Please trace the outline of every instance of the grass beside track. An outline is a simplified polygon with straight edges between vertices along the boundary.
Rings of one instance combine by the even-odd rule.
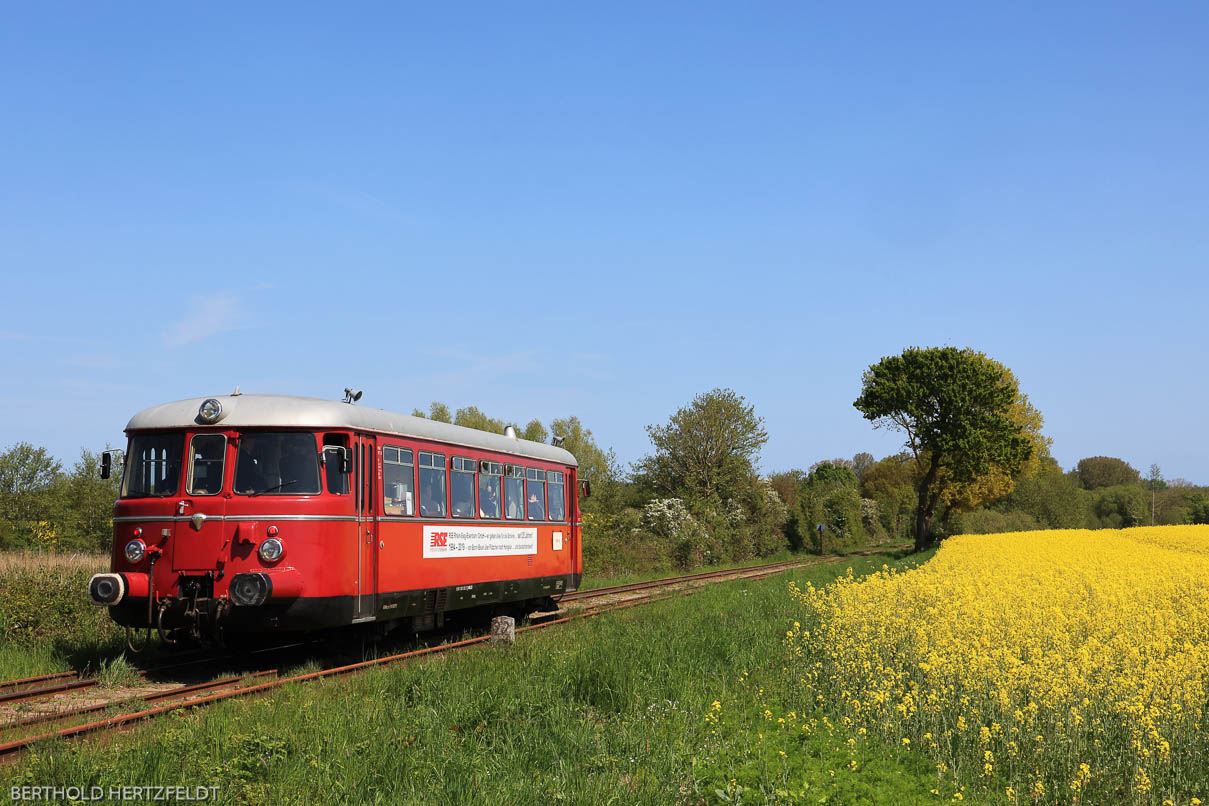
[[[522,636],[510,649],[476,649],[348,678],[288,687],[276,695],[178,714],[110,739],[74,744],[50,742],[0,772],[0,786],[31,785],[217,785],[219,803],[767,803],[933,803],[934,769],[916,757],[848,745],[828,733],[823,713],[801,702],[783,638],[793,620],[787,582],[825,584],[851,567],[859,574],[896,560],[884,555],[801,569],[763,581],[742,581],[712,586],[699,593]]]

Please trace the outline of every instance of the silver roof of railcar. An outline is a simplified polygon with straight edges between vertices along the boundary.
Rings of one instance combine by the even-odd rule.
[[[241,394],[212,396],[222,405],[222,418],[213,425],[229,428],[296,427],[320,429],[350,429],[390,433],[402,436],[512,454],[570,465],[578,465],[574,456],[564,449],[545,444],[418,417],[329,400],[281,395]],[[198,411],[206,396],[153,406],[134,415],[126,427],[127,432],[157,429],[184,429],[204,425],[198,418]]]

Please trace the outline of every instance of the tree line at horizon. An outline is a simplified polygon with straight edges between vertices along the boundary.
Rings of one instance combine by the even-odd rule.
[[[592,480],[592,496],[583,501],[585,565],[590,572],[628,572],[697,566],[767,557],[788,550],[824,551],[911,538],[918,549],[950,534],[1003,532],[1050,528],[1120,528],[1144,524],[1209,523],[1209,488],[1163,478],[1157,465],[1144,477],[1121,458],[1087,456],[1066,472],[1050,454],[1051,440],[1042,433],[1043,420],[1008,368],[974,349],[912,347],[867,368],[855,407],[876,426],[904,433],[904,451],[878,459],[868,453],[815,462],[806,468],[760,474],[756,457],[770,438],[753,406],[731,389],[715,389],[698,395],[660,424],[647,426],[651,452],[625,469],[576,416],[516,427],[520,437],[544,443],[554,437],[579,460],[581,478]],[[108,551],[112,505],[118,494],[120,480],[98,478],[99,455],[85,450],[69,471],[43,448],[22,442],[0,453],[0,547]],[[413,410],[415,415],[501,434],[509,423],[469,406],[455,410],[434,401],[427,411]]]

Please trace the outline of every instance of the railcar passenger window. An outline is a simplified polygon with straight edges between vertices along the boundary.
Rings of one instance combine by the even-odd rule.
[[[527,515],[530,520],[546,520],[545,503],[545,486],[546,471],[527,469]]]
[[[178,490],[184,441],[183,433],[137,435],[131,438],[122,490],[122,498],[173,496]]]
[[[507,469],[507,476],[504,480],[504,493],[505,515],[506,519],[524,519],[524,468],[509,465]]]
[[[501,489],[501,478],[503,471],[502,463],[483,461],[480,465],[478,481],[479,514],[480,518],[496,519],[500,518],[501,501],[500,497]]]
[[[446,517],[446,492],[445,455],[421,451],[419,455],[420,506],[422,517]]]
[[[452,461],[451,484],[451,515],[456,518],[475,518],[475,460],[461,457],[453,457]]]
[[[190,462],[187,490],[190,495],[213,495],[219,493],[222,487],[226,442],[226,436],[219,434],[198,434],[191,439]]]
[[[547,473],[548,479],[548,497],[549,519],[555,521],[561,521],[565,519],[564,474],[560,471],[550,471]]]
[[[386,514],[414,516],[414,473],[413,452],[409,449],[387,446],[382,447],[384,510]]]

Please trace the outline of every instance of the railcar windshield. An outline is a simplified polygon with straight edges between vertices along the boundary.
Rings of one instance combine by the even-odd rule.
[[[289,495],[314,495],[320,492],[318,457],[314,435],[307,433],[256,433],[245,433],[240,437],[235,472],[235,490],[237,494],[253,496],[264,494]]]
[[[176,494],[179,486],[184,439],[183,432],[164,433],[131,436],[121,494],[122,498],[162,497]]]
[[[226,448],[226,437],[221,434],[197,434],[191,439],[190,462],[186,491],[191,495],[215,495],[222,491],[224,462]]]

